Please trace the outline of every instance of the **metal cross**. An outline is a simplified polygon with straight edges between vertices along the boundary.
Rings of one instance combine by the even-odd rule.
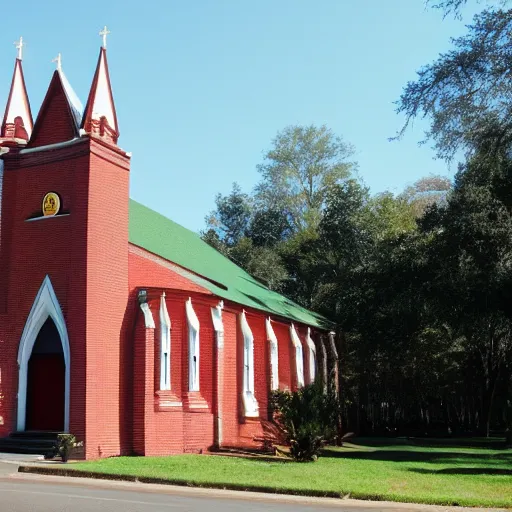
[[[62,60],[61,53],[58,53],[57,58],[56,56],[53,60],[52,58],[52,62],[56,62],[56,64],[57,70],[61,71],[62,69]]]
[[[105,27],[99,32],[100,37],[101,35],[103,39],[103,48],[106,49],[107,45],[107,35],[111,33],[110,32],[107,28],[107,26],[103,26]]]
[[[13,43],[18,51],[17,58],[20,60],[22,60],[23,47],[24,46],[23,39],[24,38],[20,37],[19,41]]]

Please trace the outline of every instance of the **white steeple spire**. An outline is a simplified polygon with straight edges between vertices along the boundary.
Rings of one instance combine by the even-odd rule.
[[[20,36],[20,40],[15,44],[18,51],[10,90],[3,120],[0,130],[0,138],[5,139],[19,143],[23,141],[27,142],[30,138],[33,127],[33,121],[24,79],[21,59],[22,55],[22,49],[24,45],[22,38]]]
[[[105,47],[106,41],[104,38],[104,45],[100,48],[100,52],[95,74],[93,79],[81,126],[87,133],[111,143],[117,144],[119,134],[116,111],[111,88]],[[106,28],[100,33],[105,39],[108,31]]]

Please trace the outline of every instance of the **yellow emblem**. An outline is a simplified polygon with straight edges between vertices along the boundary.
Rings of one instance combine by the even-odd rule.
[[[44,216],[54,216],[59,212],[60,208],[60,198],[56,193],[52,192],[48,192],[43,198],[42,207],[42,211]]]

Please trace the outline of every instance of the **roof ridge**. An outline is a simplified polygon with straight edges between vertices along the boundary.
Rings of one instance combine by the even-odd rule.
[[[331,329],[334,324],[320,314],[309,310],[282,294],[269,288],[258,281],[245,270],[204,241],[197,233],[179,224],[160,213],[130,198],[129,242],[138,246],[171,262],[180,266],[193,273],[208,278],[207,289],[221,298],[255,309],[264,311],[269,314],[323,329]],[[219,287],[214,283],[222,283],[226,288]]]

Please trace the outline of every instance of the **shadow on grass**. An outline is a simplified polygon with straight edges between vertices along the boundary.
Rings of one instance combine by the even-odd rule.
[[[420,468],[409,468],[408,471],[423,474],[456,475],[501,475],[512,476],[512,469],[494,468],[464,468],[459,467],[455,468],[448,468],[437,470],[431,470]]]
[[[402,437],[370,438],[358,437],[350,441],[357,445],[369,447],[404,446],[409,446],[431,448],[474,448],[495,449],[499,450],[506,449],[504,437],[496,437],[486,438],[482,437],[452,438],[438,438],[416,437]]]
[[[512,452],[490,455],[486,454],[451,452],[423,451],[389,450],[363,451],[338,451],[326,449],[322,453],[322,457],[331,458],[368,460],[378,461],[409,462],[442,463],[480,463],[485,464],[490,462],[512,466]]]

